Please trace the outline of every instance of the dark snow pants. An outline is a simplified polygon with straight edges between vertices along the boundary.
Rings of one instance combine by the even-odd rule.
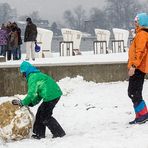
[[[65,135],[65,132],[57,121],[53,116],[52,118],[52,113],[55,106],[59,100],[61,98],[58,98],[54,100],[49,102],[45,102],[41,103],[41,104],[38,109],[37,112],[36,117],[33,128],[33,133],[34,133],[42,138],[46,137],[45,136],[46,126],[48,127],[53,135],[53,137],[61,137]]]
[[[141,72],[140,70],[136,69],[135,72],[135,74],[129,78],[128,94],[128,95],[131,99],[134,105],[135,103],[138,104],[143,100],[142,94],[143,86],[144,81],[145,73]]]

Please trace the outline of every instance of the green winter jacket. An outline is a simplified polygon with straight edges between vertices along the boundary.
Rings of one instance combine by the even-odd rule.
[[[24,61],[21,65],[20,68],[20,72],[25,74],[26,76],[28,88],[28,92],[26,97],[22,100],[21,99],[21,104],[25,106],[31,105],[33,106],[37,104],[43,99],[43,102],[48,102],[53,100],[61,96],[62,94],[62,92],[60,88],[56,82],[49,76],[40,72],[37,68],[33,66],[28,62]]]

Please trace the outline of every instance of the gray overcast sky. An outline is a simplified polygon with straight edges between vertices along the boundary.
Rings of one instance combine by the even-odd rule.
[[[46,19],[54,21],[55,19],[55,21],[59,19],[61,20],[62,14],[65,10],[72,8],[72,9],[79,5],[82,5],[84,9],[88,10],[93,7],[97,7],[99,8],[103,7],[104,1],[106,0],[0,0],[0,3],[2,3],[6,2],[10,4],[12,8],[16,8],[18,13],[18,15],[27,14],[31,13],[33,11],[39,11],[40,16]]]

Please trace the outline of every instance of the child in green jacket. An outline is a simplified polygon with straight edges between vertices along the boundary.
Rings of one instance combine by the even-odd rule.
[[[27,96],[22,100],[12,100],[12,104],[14,105],[27,106],[34,106],[40,102],[42,99],[43,101],[37,111],[36,118],[33,127],[33,132],[34,134],[32,136],[33,138],[38,139],[45,138],[45,134],[46,126],[48,127],[53,135],[53,138],[59,137],[63,137],[65,134],[65,132],[57,121],[53,116],[52,118],[52,112],[55,106],[59,100],[62,94],[62,92],[60,88],[56,82],[49,76],[41,72],[40,71],[40,70],[35,67],[28,62],[24,61],[21,65],[20,67],[20,71],[26,79],[27,81],[28,89]]]

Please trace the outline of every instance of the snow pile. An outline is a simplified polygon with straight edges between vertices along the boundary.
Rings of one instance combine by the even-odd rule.
[[[0,105],[0,136],[3,140],[7,141],[12,140],[18,140],[23,139],[29,137],[32,127],[33,119],[33,115],[28,108],[24,107],[14,106],[10,101],[6,101]]]
[[[128,122],[134,119],[135,115],[133,108],[133,105],[127,94],[128,81],[121,82],[105,83],[99,83],[84,81],[83,77],[77,76],[79,77],[73,78],[68,77],[61,79],[58,83],[63,91],[63,95],[60,100],[57,104],[53,111],[53,115],[58,121],[66,132],[66,136],[60,138],[56,138],[52,139],[52,135],[48,129],[46,131],[46,137],[40,140],[36,140],[32,138],[22,140],[14,142],[13,141],[5,143],[0,139],[0,148],[64,148],[148,148],[148,122],[144,124],[140,125],[129,125]],[[143,95],[144,99],[148,104],[148,80],[145,80],[143,90]],[[0,103],[4,102],[9,100],[9,97],[0,97]],[[35,114],[39,105],[39,104],[34,107],[30,108],[33,112]],[[23,99],[25,97],[23,95],[19,95],[19,98]]]

